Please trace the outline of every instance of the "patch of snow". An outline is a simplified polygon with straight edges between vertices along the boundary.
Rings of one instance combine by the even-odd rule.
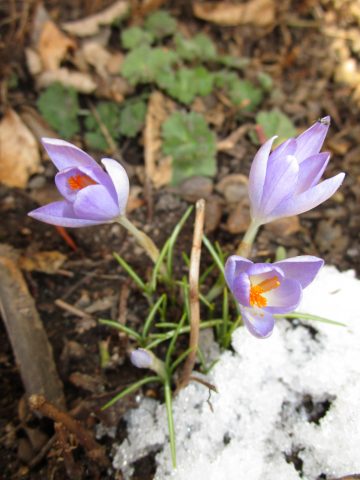
[[[208,403],[209,393],[203,386],[193,383],[181,392],[173,403],[177,450],[177,470],[172,470],[169,450],[165,407],[154,400],[143,398],[139,408],[127,413],[128,438],[117,447],[112,466],[122,470],[126,478],[130,478],[133,462],[152,451],[156,451],[157,470],[155,480],[287,480],[313,480],[323,473],[329,478],[360,472],[360,311],[357,305],[360,294],[360,281],[355,278],[353,272],[339,273],[334,267],[325,267],[315,281],[305,291],[300,311],[347,323],[347,328],[315,322],[279,320],[271,337],[265,340],[257,340],[241,327],[233,335],[233,352],[223,352],[207,379],[218,388],[218,394],[211,394],[212,412]]]

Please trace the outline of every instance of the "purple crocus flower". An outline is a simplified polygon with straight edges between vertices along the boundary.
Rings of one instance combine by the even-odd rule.
[[[342,173],[319,183],[331,156],[328,152],[319,153],[325,139],[330,123],[330,117],[324,117],[296,138],[291,138],[280,145],[270,154],[275,137],[271,138],[261,146],[253,161],[249,176],[249,192],[252,222],[256,227],[282,217],[297,215],[314,208],[332,196],[340,186],[346,174]]]
[[[125,169],[115,160],[108,158],[101,159],[106,171],[106,173],[93,158],[76,146],[62,140],[47,138],[43,138],[42,142],[49,156],[59,171],[55,177],[55,183],[64,200],[51,203],[32,211],[29,215],[38,220],[51,224],[66,227],[82,227],[112,222],[117,220],[124,214],[129,194],[129,180]]]
[[[225,267],[225,277],[228,285],[239,305],[244,323],[252,335],[258,338],[267,338],[273,331],[275,319],[273,314],[283,314],[295,310],[301,301],[302,289],[308,286],[313,280],[324,263],[322,259],[312,256],[300,256],[273,263],[255,263],[243,257],[234,255],[228,258]]]

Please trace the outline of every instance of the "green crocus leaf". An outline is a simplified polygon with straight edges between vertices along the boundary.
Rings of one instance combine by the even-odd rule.
[[[48,87],[45,91],[41,93],[37,101],[37,105],[41,114],[51,127],[62,137],[66,139],[71,139],[74,135],[80,131],[80,125],[78,119],[79,104],[77,92],[72,88],[67,88],[58,83],[54,83]]]
[[[172,156],[172,182],[174,185],[191,176],[214,176],[216,172],[216,140],[215,135],[209,128],[203,116],[194,112],[187,113],[181,112],[174,112],[167,120],[164,124],[162,129],[163,143],[162,147],[164,154]]]
[[[139,27],[131,27],[122,31],[121,36],[121,41],[123,48],[131,50],[142,45],[146,44],[150,44],[154,41],[154,37],[152,33],[145,30]]]
[[[160,39],[175,33],[177,27],[177,23],[175,19],[167,12],[163,10],[159,10],[149,15],[146,19],[144,26],[147,31],[154,35],[155,38]]]

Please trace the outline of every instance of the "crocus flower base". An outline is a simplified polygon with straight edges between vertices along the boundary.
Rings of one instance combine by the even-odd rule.
[[[156,452],[157,471],[154,479],[195,480],[301,480],[312,480],[324,474],[329,478],[336,478],[359,472],[360,402],[360,314],[355,299],[360,297],[360,282],[354,278],[353,272],[340,273],[332,267],[324,267],[313,283],[306,288],[298,310],[346,323],[348,328],[314,322],[278,320],[271,336],[265,341],[259,341],[244,328],[237,329],[233,336],[233,352],[225,351],[207,379],[218,388],[219,393],[209,395],[209,390],[193,382],[175,398],[173,405],[177,444],[177,469],[172,471],[167,435],[165,406],[154,399],[144,398],[138,408],[127,413],[128,437],[117,449],[112,465],[125,473],[125,478],[130,478],[133,462],[151,452]],[[302,472],[296,470],[294,463],[297,457],[296,465],[302,464]]]

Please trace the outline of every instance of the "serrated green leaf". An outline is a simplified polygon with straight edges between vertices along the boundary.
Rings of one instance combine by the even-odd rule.
[[[184,35],[178,34],[176,35],[175,40],[176,48],[179,55],[182,59],[189,61],[197,60],[206,61],[210,61],[215,59],[217,54],[215,46],[209,37],[203,33],[199,33],[192,38],[188,39],[183,36]]]
[[[233,104],[236,105],[241,106],[244,111],[253,111],[261,102],[263,98],[263,94],[261,90],[255,86],[248,80],[238,80],[232,84],[228,92],[229,97]]]
[[[121,36],[121,41],[123,48],[131,50],[142,45],[147,44],[151,44],[154,40],[154,36],[152,33],[145,30],[139,27],[131,27],[122,31]]]
[[[167,36],[171,35],[175,33],[177,27],[177,23],[175,19],[167,12],[163,10],[159,10],[149,15],[146,19],[144,26],[146,30],[154,35],[157,39],[161,39]]]
[[[78,112],[79,110],[78,95],[74,88],[66,88],[59,83],[54,83],[48,87],[45,91],[41,93],[37,101],[37,105],[41,114],[51,127],[62,137],[66,139],[71,139],[80,129],[80,125],[78,119]]]
[[[146,111],[146,103],[142,100],[136,100],[131,102],[127,102],[121,110],[120,112],[119,129],[121,134],[128,137],[135,137],[139,132],[143,126],[145,121]]]
[[[157,80],[157,82],[161,88],[165,89],[169,95],[183,103],[188,104],[192,102],[197,95],[205,96],[212,92],[213,84],[213,74],[203,67],[198,67],[194,69],[183,68],[175,72],[168,72],[160,76]]]
[[[135,85],[141,83],[150,83],[163,74],[171,71],[171,66],[177,61],[178,57],[175,52],[158,47],[159,48],[150,48],[147,44],[134,49],[126,56],[121,69],[122,75],[128,80],[130,84]]]
[[[173,161],[172,166],[173,170],[172,179],[172,184],[177,184],[186,178],[197,175],[213,176],[216,172],[216,141],[214,133],[209,129],[203,116],[194,112],[187,113],[179,112],[174,112],[167,120],[164,124],[162,129],[163,141],[163,152],[167,155],[171,155]]]
[[[256,116],[256,123],[262,127],[267,138],[271,138],[272,136],[277,135],[276,144],[280,144],[285,140],[296,135],[296,130],[290,118],[284,113],[277,109],[272,109],[274,110],[266,112],[264,111],[259,112]]]
[[[263,90],[267,92],[271,91],[271,90],[273,86],[273,81],[271,76],[264,72],[260,72],[257,77],[259,83]]]
[[[219,55],[216,60],[223,65],[230,68],[241,70],[245,69],[248,65],[250,60],[248,58],[242,57],[237,57],[230,55],[221,56]]]
[[[112,138],[117,138],[120,133],[119,127],[120,121],[120,110],[118,105],[112,102],[99,102],[96,107],[97,114],[108,131]],[[87,131],[85,135],[85,141],[89,147],[99,150],[106,150],[109,146],[101,130],[98,120],[93,115],[89,115],[85,120],[85,127]]]

